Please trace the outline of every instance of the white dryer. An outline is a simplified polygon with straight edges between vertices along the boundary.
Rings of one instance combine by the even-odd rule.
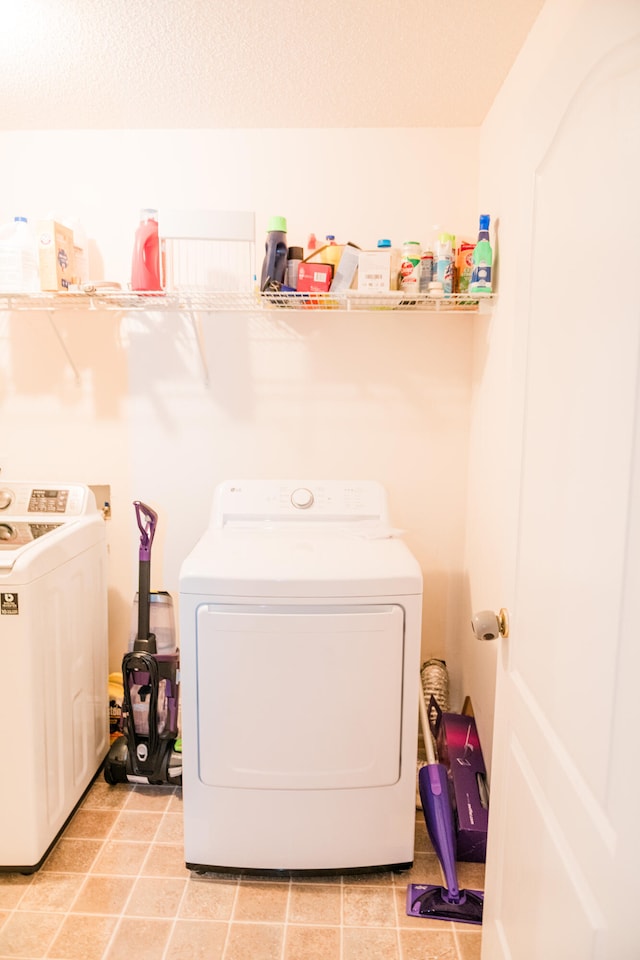
[[[185,859],[189,868],[298,873],[408,868],[413,863],[422,583],[420,565],[389,523],[385,490],[376,482],[242,481],[224,483],[216,488],[210,526],[181,567],[180,599]]]
[[[82,484],[41,484],[0,481],[0,614],[2,682],[2,709],[7,749],[0,798],[0,870],[27,873],[38,870],[99,768],[109,747],[107,683],[108,669],[106,545],[105,522],[90,489]]]

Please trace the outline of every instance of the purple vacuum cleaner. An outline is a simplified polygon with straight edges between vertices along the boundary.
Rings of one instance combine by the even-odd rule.
[[[437,762],[422,687],[419,699],[421,723],[428,765],[421,768],[418,775],[418,786],[428,833],[444,874],[446,887],[428,884],[409,884],[407,891],[406,913],[411,916],[478,924],[482,924],[484,895],[482,891],[459,889],[456,865],[456,837],[446,767]]]
[[[140,531],[139,570],[138,628],[132,651],[125,654],[122,661],[122,669],[124,693],[122,715],[125,734],[113,742],[104,766],[104,779],[111,784],[122,782],[180,785],[182,776],[181,742],[178,738],[178,691],[179,653],[157,654],[156,636],[150,630],[150,564],[151,548],[157,524],[157,513],[140,501],[134,501],[137,523]]]

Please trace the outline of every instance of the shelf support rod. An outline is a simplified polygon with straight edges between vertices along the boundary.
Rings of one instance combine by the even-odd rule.
[[[50,323],[60,346],[65,355],[67,361],[73,372],[76,383],[79,387],[81,383],[81,379],[79,371],[75,364],[66,344],[55,323],[53,311],[47,311]]]
[[[208,387],[210,382],[210,377],[204,347],[202,331],[198,316],[194,311],[189,311],[189,313],[200,358],[203,376],[204,385]]]

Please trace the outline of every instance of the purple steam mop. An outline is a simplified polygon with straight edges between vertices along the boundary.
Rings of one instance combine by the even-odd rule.
[[[122,661],[122,669],[124,692],[122,716],[124,725],[124,735],[113,742],[104,766],[104,779],[111,784],[122,782],[180,785],[182,776],[181,743],[178,739],[178,679],[179,657],[177,653],[157,654],[156,636],[150,632],[150,554],[157,523],[157,513],[140,501],[134,501],[137,523],[140,531],[139,574],[138,629],[132,652],[126,653]]]
[[[421,723],[427,758],[427,766],[421,768],[418,775],[419,791],[428,832],[444,874],[446,887],[428,884],[409,884],[407,891],[406,913],[410,916],[422,917],[478,924],[482,923],[484,895],[482,891],[461,890],[458,885],[456,865],[456,848],[455,829],[451,804],[446,766],[437,762],[421,685],[419,702]]]

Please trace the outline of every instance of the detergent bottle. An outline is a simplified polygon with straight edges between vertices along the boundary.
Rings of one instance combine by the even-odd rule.
[[[26,218],[21,216],[15,216],[11,222],[0,227],[0,291],[14,293],[40,291],[37,241]]]
[[[263,261],[260,284],[260,290],[264,291],[268,283],[280,285],[284,283],[287,264],[288,249],[287,242],[287,222],[285,217],[275,216],[268,221],[267,236],[265,246],[265,256]]]
[[[157,213],[155,209],[146,208],[141,210],[140,217],[140,223],[136,231],[132,260],[131,283],[131,290],[156,292],[162,290],[160,271],[160,255]]]

